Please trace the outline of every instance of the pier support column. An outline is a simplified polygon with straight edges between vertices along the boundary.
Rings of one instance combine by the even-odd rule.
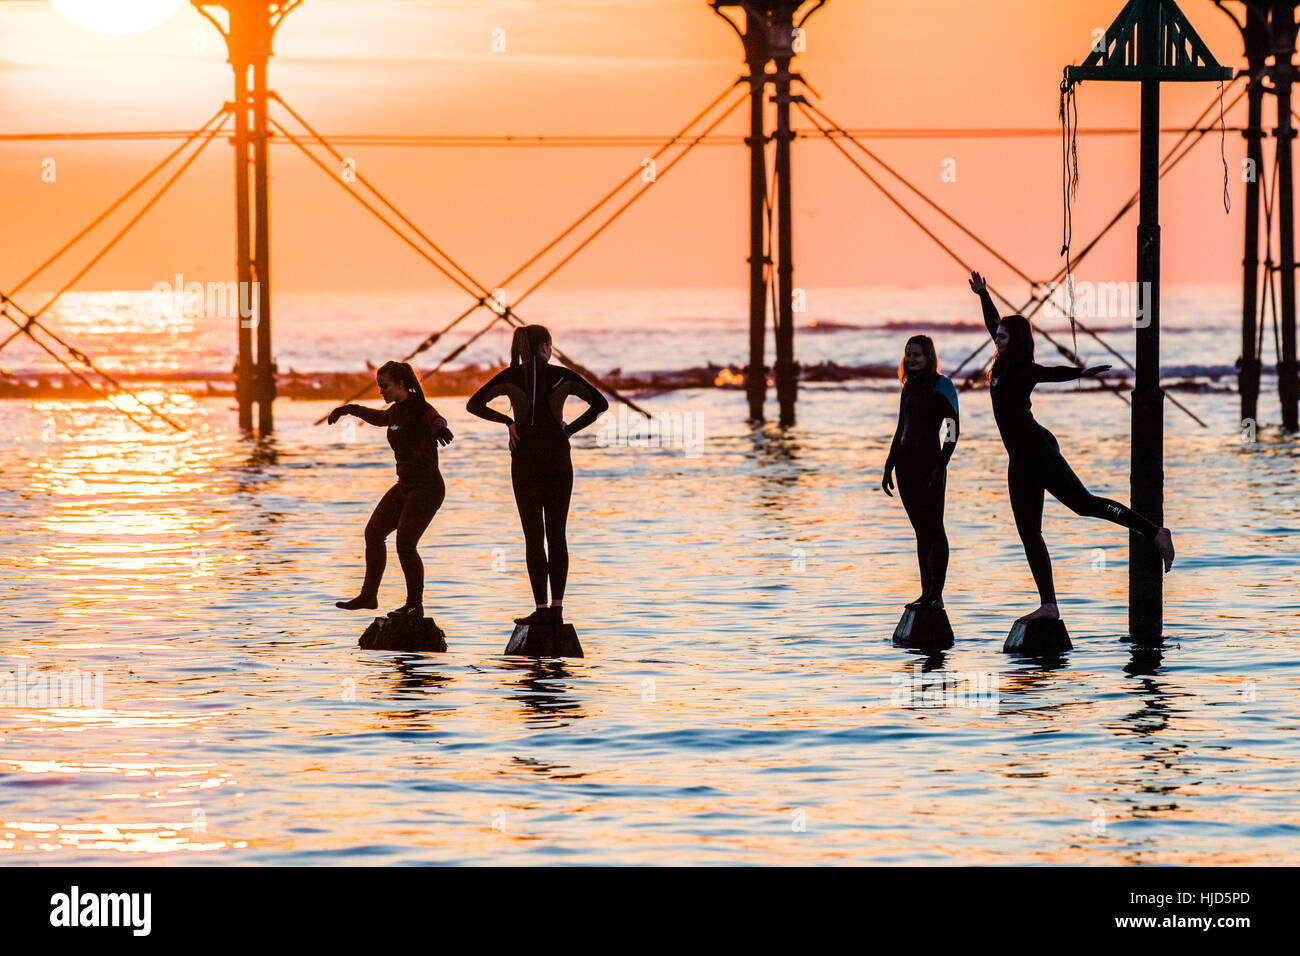
[[[775,351],[774,376],[779,406],[779,422],[783,427],[795,424],[795,406],[797,398],[797,382],[794,358],[792,185],[791,180],[791,143],[793,136],[790,120],[791,90],[790,62],[793,55],[793,17],[786,14],[772,24],[773,51],[776,68],[774,80],[776,112],[776,155],[778,238],[778,306]]]
[[[1264,91],[1262,83],[1254,83],[1247,92],[1248,110],[1247,127],[1243,134],[1246,140],[1248,158],[1253,175],[1245,184],[1245,218],[1244,237],[1241,354],[1238,375],[1241,421],[1258,422],[1257,406],[1260,383],[1260,364],[1257,358],[1256,328],[1258,304],[1259,258],[1259,237],[1261,194],[1260,178],[1263,174],[1262,104]],[[1252,7],[1247,9],[1247,17],[1257,16]],[[1253,56],[1250,61],[1252,75],[1256,68]]]
[[[266,69],[270,51],[271,29],[269,21],[260,16],[253,24],[252,32],[255,38],[251,55],[253,71],[254,154],[255,172],[255,246],[254,269],[258,286],[258,301],[256,334],[257,348],[255,394],[258,405],[258,432],[264,437],[274,430],[273,406],[276,389],[271,330],[271,289],[269,215],[269,172]]]
[[[238,426],[243,431],[252,431],[253,372],[252,319],[242,316],[243,304],[248,303],[255,316],[257,307],[251,294],[252,273],[249,204],[249,142],[248,121],[249,105],[247,43],[244,18],[232,18],[228,40],[230,60],[234,73],[234,114],[235,126],[234,143],[236,188],[237,302],[237,357],[235,390],[238,412]]]
[[[777,231],[776,243],[777,287],[774,376],[781,426],[794,425],[797,393],[797,369],[794,358],[792,201],[790,104],[803,99],[790,93],[793,80],[801,78],[789,70],[795,53],[802,50],[802,29],[809,16],[826,4],[827,0],[709,0],[709,5],[741,38],[745,48],[751,95],[751,132],[746,142],[750,149],[750,299],[748,399],[750,421],[763,422],[766,393],[765,345],[768,262],[764,248],[767,183],[765,160],[766,135],[764,94],[769,83],[775,88],[772,100],[776,105],[775,160]],[[724,11],[735,8],[745,11],[745,31]],[[767,73],[768,62],[775,60],[775,73]]]
[[[1300,398],[1300,385],[1297,381],[1294,207],[1294,181],[1292,161],[1292,140],[1295,134],[1291,114],[1291,102],[1294,72],[1292,61],[1295,45],[1294,2],[1280,2],[1274,10],[1273,23],[1275,46],[1274,82],[1277,110],[1276,145],[1278,169],[1279,262],[1281,318],[1280,355],[1277,370],[1283,429],[1293,432],[1300,430],[1300,417],[1297,403]]]
[[[1131,398],[1131,506],[1158,526],[1163,526],[1163,447],[1164,401],[1160,381],[1160,300],[1159,147],[1160,81],[1147,79],[1141,81],[1140,174],[1139,222],[1137,234],[1137,274],[1139,294],[1144,307],[1136,332],[1136,376]],[[1130,532],[1129,595],[1129,627],[1132,640],[1142,643],[1159,643],[1163,633],[1163,564],[1152,543],[1135,532]]]
[[[750,175],[749,336],[749,370],[746,380],[750,422],[763,422],[766,396],[766,328],[767,304],[766,269],[769,264],[766,255],[766,221],[765,210],[767,194],[765,106],[766,72],[769,56],[766,20],[747,12],[744,42],[749,72],[751,119],[751,131],[746,143],[750,151]]]
[[[267,69],[275,32],[286,15],[304,0],[190,0],[192,6],[216,28],[225,42],[235,78],[236,233],[238,294],[238,353],[235,388],[240,429],[252,431],[252,404],[258,405],[258,433],[267,436],[274,428],[273,404],[276,390],[272,345],[269,219],[269,166],[267,102]],[[250,220],[249,146],[252,150],[252,224]],[[225,24],[215,11],[224,13]]]

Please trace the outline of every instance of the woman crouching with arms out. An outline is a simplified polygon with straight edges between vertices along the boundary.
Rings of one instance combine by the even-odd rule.
[[[349,403],[334,409],[328,416],[329,425],[350,414],[372,425],[384,427],[396,461],[397,482],[387,491],[376,506],[365,528],[365,576],[360,595],[350,600],[335,602],[342,609],[373,609],[378,607],[378,589],[386,564],[386,537],[396,530],[396,547],[406,586],[406,602],[388,616],[408,614],[423,618],[424,569],[416,545],[445,498],[445,486],[438,466],[438,445],[447,445],[454,439],[445,419],[428,403],[412,367],[406,363],[390,361],[377,370],[376,382],[388,407],[379,410]]]

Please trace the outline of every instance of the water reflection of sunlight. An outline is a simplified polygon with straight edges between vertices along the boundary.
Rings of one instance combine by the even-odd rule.
[[[1224,665],[1174,672],[1189,697],[1139,685],[1161,662],[1137,655],[1121,676],[1124,574],[1118,561],[1103,575],[1091,566],[1095,546],[1122,549],[1122,536],[1052,512],[1060,580],[1079,634],[1076,651],[1057,661],[1003,658],[999,643],[1030,587],[998,483],[973,480],[999,464],[977,441],[966,447],[966,483],[954,487],[954,648],[931,656],[891,646],[887,636],[918,573],[906,515],[861,468],[864,451],[823,430],[756,448],[740,425],[700,460],[590,454],[574,565],[592,659],[551,663],[500,659],[507,609],[528,592],[506,470],[476,476],[448,457],[451,498],[424,551],[448,606],[449,655],[357,655],[357,620],[331,613],[321,556],[346,555],[348,577],[360,571],[360,532],[384,451],[381,437],[361,470],[355,448],[320,452],[303,407],[288,405],[277,442],[256,445],[190,416],[187,435],[147,435],[96,419],[119,416],[101,405],[93,415],[73,410],[51,443],[25,446],[12,488],[19,546],[0,558],[23,613],[44,620],[47,597],[58,608],[56,627],[31,626],[5,650],[14,663],[102,670],[121,690],[106,693],[107,709],[0,714],[6,756],[41,757],[46,762],[3,762],[0,843],[44,862],[167,863],[154,854],[257,848],[243,863],[349,858],[345,847],[364,846],[402,862],[749,860],[763,862],[1224,862],[1216,841],[1229,823],[1255,847],[1285,840],[1269,810],[1282,804],[1293,750],[1259,752],[1257,742],[1277,718],[1206,705],[1242,695]],[[1217,629],[1241,640],[1233,659],[1261,682],[1259,632],[1285,628],[1287,614],[1248,626],[1249,605],[1224,603],[1219,577],[1274,588],[1280,572],[1265,560],[1226,560],[1221,538],[1205,532],[1186,552],[1210,563],[1169,584],[1195,594],[1196,631],[1170,660],[1186,666]],[[969,693],[959,674],[996,674],[998,711],[991,717],[966,702],[893,704],[891,679],[917,666]],[[483,581],[486,554],[508,543],[512,576]],[[1281,553],[1289,541],[1285,507],[1259,534]],[[791,838],[791,809],[808,808],[809,834]],[[236,583],[228,573],[237,554],[254,573]],[[209,402],[213,422],[231,417],[225,402]],[[699,499],[702,483],[735,492]],[[1099,808],[1110,830],[1089,829]],[[391,550],[388,583],[401,589]],[[206,812],[209,833],[189,819]],[[1251,523],[1242,495],[1229,496]]]
[[[152,801],[155,810],[190,808],[189,820],[153,822],[54,822],[39,818],[25,821],[6,821],[0,824],[0,849],[33,851],[106,850],[129,853],[151,853],[180,850],[194,852],[247,847],[247,843],[206,837],[206,818],[195,795],[229,786],[234,781],[231,773],[214,769],[213,763],[178,765],[150,759],[148,752],[117,753],[109,762],[51,758],[0,761],[0,773],[22,774],[29,779],[58,779],[92,775],[109,777],[124,781],[156,781],[156,785],[133,791],[100,790],[95,799],[110,801]],[[107,726],[170,726],[223,716],[209,713],[198,717],[145,711],[125,712],[95,711],[80,715],[87,724],[108,716]]]
[[[47,426],[41,451],[28,476],[26,489],[37,514],[29,524],[38,541],[23,558],[24,564],[45,569],[50,593],[67,608],[134,590],[187,590],[213,574],[214,559],[203,546],[225,527],[220,518],[195,503],[218,492],[213,477],[223,465],[222,449],[198,428],[184,433],[154,431],[148,434],[122,416],[105,409],[71,403],[44,403]],[[141,396],[152,403],[166,397],[162,391]],[[197,412],[203,412],[195,399],[187,399]],[[59,579],[67,583],[60,593]]]
[[[95,357],[98,366],[109,372],[128,371],[145,364],[152,369],[175,369],[192,366],[193,348],[203,330],[204,320],[197,310],[185,308],[185,296],[156,295],[149,291],[103,291],[78,293],[60,301],[50,314],[68,338],[81,344]],[[148,363],[140,361],[147,353]]]
[[[132,853],[149,853],[180,850],[198,852],[248,846],[244,843],[203,837],[207,821],[192,794],[215,791],[232,783],[232,774],[213,770],[211,765],[178,766],[149,761],[146,753],[117,754],[121,759],[106,763],[51,759],[0,762],[4,773],[23,773],[30,778],[49,777],[58,778],[85,775],[104,775],[126,780],[158,781],[159,785],[142,792],[99,792],[96,799],[133,801],[143,799],[154,801],[156,810],[191,807],[190,819],[179,821],[117,823],[80,821],[56,823],[38,818],[26,821],[6,821],[0,825],[0,849],[36,851],[78,850],[107,850]]]
[[[53,759],[37,760],[0,760],[0,765],[6,768],[6,772],[22,773],[32,775],[50,774],[59,776],[81,774],[109,774],[131,777],[147,776],[153,778],[205,778],[205,783],[199,789],[212,789],[228,782],[229,774],[211,775],[210,765],[185,768],[156,763],[123,761],[101,764]]]
[[[104,850],[131,853],[152,853],[181,850],[195,852],[205,852],[226,849],[247,848],[245,841],[202,840],[205,823],[200,819],[181,822],[143,823],[54,823],[41,820],[23,821],[7,821],[0,825],[0,849],[29,851]]]
[[[158,710],[136,709],[129,710],[82,708],[53,708],[42,711],[29,711],[24,714],[25,719],[35,724],[58,725],[51,728],[66,732],[115,728],[172,727],[195,725],[221,719],[229,716],[229,712],[211,711],[195,714]]]

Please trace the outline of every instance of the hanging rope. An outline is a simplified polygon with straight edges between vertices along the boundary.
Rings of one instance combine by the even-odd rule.
[[[1078,115],[1075,86],[1067,77],[1062,79],[1060,89],[1059,116],[1062,134],[1063,238],[1061,253],[1065,258],[1065,278],[1067,314],[1071,323],[1072,347],[1077,362],[1077,338],[1074,283],[1070,254],[1072,239],[1072,203],[1077,195],[1079,180],[1077,148]]]
[[[1223,194],[1225,214],[1230,213],[1229,176],[1228,166],[1226,160],[1226,127],[1224,115],[1223,98],[1225,86],[1221,78],[1219,84],[1220,125],[1221,137],[1221,157],[1224,173],[1224,183]]]

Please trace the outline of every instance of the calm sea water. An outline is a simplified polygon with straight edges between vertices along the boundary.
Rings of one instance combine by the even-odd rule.
[[[897,398],[879,383],[804,388],[794,430],[745,426],[743,394],[719,389],[640,397],[654,413],[690,415],[703,434],[695,449],[601,445],[595,428],[576,439],[568,611],[589,656],[555,663],[503,657],[512,617],[531,605],[502,429],[466,416],[462,399],[435,399],[458,437],[442,455],[448,498],[422,543],[430,607],[451,645],[443,656],[360,651],[355,643],[371,616],[332,607],[360,584],[362,525],[392,478],[392,459],[379,429],[312,426],[327,404],[280,401],[276,439],[262,444],[239,436],[228,401],[170,396],[186,432],[145,434],[102,405],[5,402],[0,587],[4,610],[0,673],[101,680],[102,707],[53,706],[30,697],[0,706],[0,847],[10,863],[1058,863],[1300,863],[1300,667],[1297,663],[1300,449],[1265,427],[1252,445],[1240,438],[1234,395],[1179,394],[1211,426],[1204,430],[1171,409],[1167,417],[1167,514],[1180,554],[1166,585],[1166,646],[1156,653],[1126,644],[1126,535],[1048,502],[1044,525],[1075,650],[1055,662],[1002,655],[1009,624],[1036,604],[1005,499],[1004,458],[984,393],[963,394],[964,431],[950,479],[948,528],[954,552],[946,600],[957,638],[953,649],[928,657],[891,645],[900,605],[917,594],[913,538],[900,504],[877,488]],[[601,295],[547,315],[561,346],[594,367],[663,368],[741,358],[743,298],[701,294],[698,305],[636,333],[663,300]],[[69,304],[58,328],[105,361],[180,368],[229,361],[224,336],[93,295]],[[1040,389],[1035,407],[1090,488],[1127,499],[1127,407],[1112,396],[1053,386]],[[416,313],[368,315],[364,345],[341,341],[352,302],[329,305],[312,323],[305,311],[278,326],[281,361],[341,369],[399,354],[435,324]],[[1187,297],[1186,329],[1166,336],[1166,362],[1232,364],[1231,295]],[[823,317],[847,321],[978,319],[964,298],[901,292],[850,296]],[[896,355],[906,330],[803,334],[801,358]],[[401,603],[400,574],[391,556],[382,607]],[[944,359],[962,351],[962,334],[938,337]],[[102,315],[116,316],[116,334],[89,335]]]

